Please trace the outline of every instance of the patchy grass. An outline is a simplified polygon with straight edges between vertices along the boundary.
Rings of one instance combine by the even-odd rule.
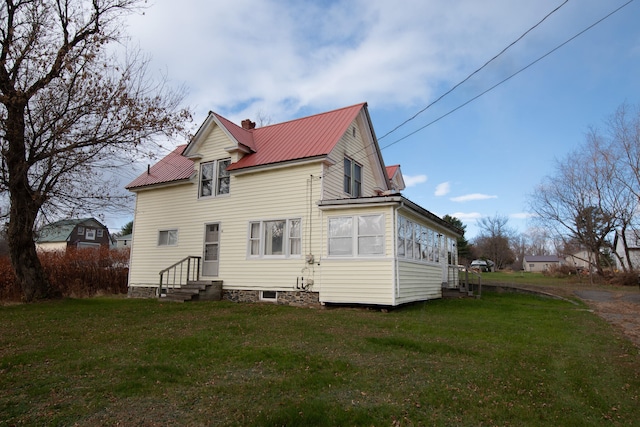
[[[0,307],[0,425],[327,425],[393,425],[398,426],[437,425],[637,425],[640,387],[640,358],[639,351],[583,306],[525,295],[485,293],[482,299],[432,301],[384,313],[372,310],[343,308],[326,310],[304,309],[263,304],[238,304],[219,302],[176,304],[119,298],[100,298]]]

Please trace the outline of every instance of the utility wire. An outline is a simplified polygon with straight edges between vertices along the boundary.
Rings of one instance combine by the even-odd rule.
[[[394,132],[409,122],[413,120],[418,116],[441,100],[486,67],[513,46],[525,37],[529,33],[539,26],[548,18],[566,4],[570,0],[566,0],[550,12],[539,21],[501,51],[470,74],[464,79],[455,85],[432,102],[409,118],[382,136],[377,139],[380,140]]]
[[[630,0],[619,7],[587,27],[551,50],[517,71],[489,88],[463,103],[451,110],[428,123],[403,137],[398,139],[391,143],[380,148],[382,150],[391,146],[405,139],[430,126],[472,102],[501,85],[537,63],[591,29],[622,9],[634,1],[635,0]]]

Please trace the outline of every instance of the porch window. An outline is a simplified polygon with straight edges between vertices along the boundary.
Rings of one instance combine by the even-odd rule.
[[[200,166],[199,198],[213,197],[230,193],[230,177],[227,168],[231,164],[231,159],[224,159],[203,163]]]
[[[397,223],[397,243],[396,251],[398,257],[416,260],[423,262],[440,262],[440,260],[447,256],[456,263],[457,261],[454,245],[449,243],[448,239],[434,230],[403,217],[399,215]]]
[[[344,160],[344,192],[348,194],[353,197],[360,197],[362,194],[362,166],[350,159],[345,157]]]
[[[384,219],[383,215],[371,215],[367,216],[358,216],[358,255],[382,255],[384,252]]]
[[[249,256],[254,257],[266,256],[267,257],[280,257],[299,256],[301,253],[301,232],[300,219],[285,219],[281,220],[259,221],[249,223]]]
[[[384,214],[374,215],[352,216],[330,218],[328,225],[328,252],[329,256],[371,256],[384,255]]]
[[[176,246],[178,241],[178,229],[172,229],[170,230],[160,230],[158,237],[158,246]]]

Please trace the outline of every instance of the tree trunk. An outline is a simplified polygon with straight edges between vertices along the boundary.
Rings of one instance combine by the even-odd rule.
[[[28,302],[41,299],[53,298],[59,296],[58,292],[51,287],[36,252],[33,230],[36,218],[43,201],[41,195],[32,189],[29,180],[29,169],[25,139],[25,124],[24,120],[25,102],[7,106],[6,137],[9,149],[5,156],[6,165],[9,172],[10,215],[8,227],[8,240],[11,261],[18,283],[22,290],[24,300]]]
[[[27,218],[15,218],[12,208],[11,218],[8,229],[11,263],[20,286],[22,290],[23,298],[27,303],[36,300],[55,298],[60,296],[60,292],[52,288],[47,278],[36,252],[32,229],[33,225],[29,226]],[[27,215],[19,215],[23,217]]]

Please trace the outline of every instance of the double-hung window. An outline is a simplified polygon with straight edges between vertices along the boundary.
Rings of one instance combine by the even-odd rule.
[[[280,220],[256,221],[249,224],[249,257],[284,257],[297,256],[301,255],[301,228],[300,219],[284,219]]]
[[[344,192],[348,194],[353,197],[360,197],[362,194],[362,166],[349,158],[345,157],[344,160]]]
[[[200,166],[199,197],[210,197],[228,194],[230,191],[230,177],[227,168],[231,164],[231,159],[224,159],[203,163]]]
[[[328,252],[329,256],[374,256],[384,255],[384,214],[374,215],[350,216],[329,218],[328,229]]]

